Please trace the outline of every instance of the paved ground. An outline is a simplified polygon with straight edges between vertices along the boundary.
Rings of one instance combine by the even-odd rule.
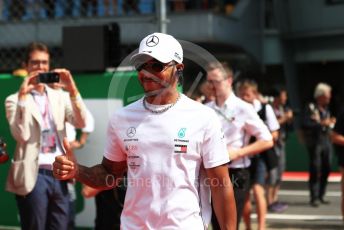
[[[283,213],[279,214],[269,213],[267,216],[267,229],[281,229],[285,230],[290,229],[296,230],[300,229],[325,230],[335,230],[344,229],[344,223],[341,218],[340,207],[341,198],[340,189],[340,182],[330,182],[328,187],[326,199],[330,201],[331,203],[327,205],[322,205],[316,208],[309,206],[309,195],[306,181],[288,181],[283,183],[280,195],[280,200],[288,204],[289,208]],[[256,220],[256,214],[252,215],[253,222],[252,229],[257,229]],[[239,230],[245,230],[242,223]]]

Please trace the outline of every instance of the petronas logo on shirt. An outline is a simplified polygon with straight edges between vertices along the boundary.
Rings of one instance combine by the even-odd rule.
[[[174,148],[174,152],[177,153],[187,153],[187,145],[183,145],[175,144]]]
[[[184,138],[185,136],[186,128],[181,128],[178,132],[178,137],[180,138]]]

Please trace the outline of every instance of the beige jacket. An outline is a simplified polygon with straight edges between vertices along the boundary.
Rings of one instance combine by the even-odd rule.
[[[6,116],[9,123],[12,135],[17,143],[13,159],[8,174],[6,186],[6,190],[21,195],[25,195],[29,193],[33,190],[37,179],[39,166],[38,163],[38,158],[40,146],[41,131],[42,117],[32,95],[28,93],[25,103],[25,107],[18,105],[18,93],[8,96],[5,102],[6,112]],[[65,122],[68,121],[76,127],[81,128],[85,126],[85,106],[82,100],[72,100],[69,98],[69,94],[60,90],[56,90],[46,87],[49,102],[58,135],[61,142],[66,135],[65,128]]]

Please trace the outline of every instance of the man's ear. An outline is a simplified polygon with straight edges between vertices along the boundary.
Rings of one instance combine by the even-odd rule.
[[[227,79],[230,85],[234,84],[233,83],[233,77],[231,75],[227,77],[229,78]]]
[[[178,63],[176,66],[177,72],[179,70],[183,71],[184,67],[184,64],[182,63]]]

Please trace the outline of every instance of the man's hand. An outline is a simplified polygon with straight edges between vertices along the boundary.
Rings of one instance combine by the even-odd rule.
[[[289,122],[293,119],[293,114],[292,110],[288,110],[285,115],[288,123]]]
[[[66,180],[70,179],[75,178],[78,172],[78,167],[76,159],[70,146],[68,140],[64,137],[63,144],[66,151],[65,155],[58,156],[55,158],[55,162],[53,164],[53,173],[54,177],[60,180]]]
[[[81,143],[78,141],[73,141],[68,144],[70,144],[70,148],[74,150],[74,149],[78,149],[82,147]]]
[[[230,160],[233,161],[242,157],[241,154],[241,153],[240,149],[233,148],[229,147],[228,149],[229,155]]]
[[[332,117],[333,118],[326,118],[322,120],[321,120],[320,124],[323,126],[329,127],[333,128],[336,121],[336,119]]]
[[[37,80],[38,74],[42,72],[43,71],[33,71],[35,72],[31,72],[29,76],[24,79],[18,92],[19,101],[20,100],[24,100],[26,95],[32,91],[37,83],[38,83]]]
[[[60,78],[60,83],[59,81],[60,86],[70,93],[71,96],[75,96],[79,93],[78,92],[76,85],[70,72],[66,69],[56,69],[52,71],[55,72],[59,74]]]

